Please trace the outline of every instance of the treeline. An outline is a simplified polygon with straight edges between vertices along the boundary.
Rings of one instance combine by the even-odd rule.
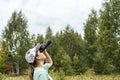
[[[88,17],[88,18],[84,24],[84,37],[82,37],[79,33],[74,31],[70,25],[67,25],[65,29],[58,32],[54,35],[52,30],[50,26],[47,28],[45,36],[44,36],[40,34],[34,35],[36,34],[30,35],[30,33],[27,29],[28,27],[27,23],[27,19],[23,13],[21,11],[17,13],[16,11],[14,12],[13,13],[7,24],[2,32],[2,35],[0,43],[0,71],[1,73],[12,74],[20,75],[21,74],[25,74],[26,70],[27,70],[29,65],[27,63],[25,59],[25,54],[28,49],[33,47],[34,46],[39,42],[41,43],[47,39],[51,39],[52,43],[47,49],[53,60],[54,64],[52,68],[50,68],[54,71],[56,71],[60,72],[61,70],[67,75],[78,75],[86,72],[90,70],[91,70],[96,74],[109,74],[120,73],[120,4],[120,0],[105,0],[101,8],[98,13],[94,10],[91,10],[91,12]]]

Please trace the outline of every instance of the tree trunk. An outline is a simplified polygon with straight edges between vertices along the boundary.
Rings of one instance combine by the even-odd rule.
[[[17,77],[19,74],[19,63],[15,63],[15,68]]]

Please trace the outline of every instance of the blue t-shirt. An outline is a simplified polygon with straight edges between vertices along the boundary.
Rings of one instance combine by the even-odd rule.
[[[54,80],[49,76],[48,71],[49,67],[47,63],[46,65],[45,63],[44,68],[40,68],[38,67],[34,68],[33,80]]]

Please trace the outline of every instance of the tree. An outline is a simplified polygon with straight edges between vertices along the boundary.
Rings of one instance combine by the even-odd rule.
[[[87,63],[90,68],[93,68],[94,62],[95,54],[97,50],[96,42],[97,36],[97,32],[96,34],[97,30],[96,32],[97,28],[97,20],[98,22],[96,11],[94,10],[92,10],[92,12],[89,16],[84,27],[85,27],[84,30],[85,34],[84,37],[86,44],[86,51]]]
[[[45,40],[44,39],[43,35],[38,34],[37,37],[37,42],[41,43]]]
[[[27,66],[26,61],[24,57],[26,52],[31,45],[30,40],[29,32],[27,30],[27,20],[23,14],[21,10],[18,14],[15,10],[15,12],[13,12],[12,16],[8,22],[7,26],[5,28],[2,33],[2,38],[8,46],[7,46],[9,61],[12,62],[12,73],[16,73],[18,76],[20,71],[21,74],[23,70],[24,73],[24,69],[25,70]]]
[[[1,42],[0,43],[1,47],[0,45],[0,65],[1,63],[0,68],[0,72],[2,73],[6,73],[7,70],[6,69],[7,64],[6,66],[7,54],[7,50],[8,52],[7,48],[7,44],[3,41]]]
[[[80,73],[80,67],[81,69],[80,64],[80,62],[78,57],[76,53],[73,58],[72,64],[72,68],[74,73],[75,74],[79,75]]]
[[[61,47],[60,47],[57,54],[55,58],[55,63],[54,63],[58,72],[60,72],[60,70],[64,70],[66,74],[71,74],[68,72],[72,72],[70,71],[71,69],[71,60],[69,56],[69,55],[66,54],[65,50]]]
[[[51,39],[53,35],[52,31],[50,27],[50,25],[47,29],[45,37],[45,39]]]
[[[69,24],[65,29],[65,30],[60,32],[58,40],[59,38],[60,42],[60,46],[64,47],[63,48],[70,57],[70,58],[73,62],[73,58],[75,54],[78,56],[80,62],[79,65],[80,66],[79,73],[84,73],[85,72],[87,68],[85,67],[87,67],[86,63],[87,65],[86,61],[85,48],[85,43],[83,39],[81,38],[81,34],[80,36],[77,32],[74,32],[74,31]],[[72,65],[73,67],[73,64]]]
[[[57,49],[56,45],[57,47],[56,41],[57,41],[53,35],[52,28],[51,30],[50,25],[47,29],[45,37],[45,40],[50,39],[52,43],[53,44],[50,44],[48,48],[47,49],[47,50],[51,56],[51,57],[54,61],[55,54],[56,56]]]
[[[120,17],[119,19],[120,15],[120,4],[119,6],[120,2],[119,0],[109,0],[109,3],[108,4],[110,8],[111,16],[111,20],[112,24],[111,22],[112,26],[111,24],[112,28],[114,42],[114,46],[116,46],[114,49],[114,65],[116,66],[116,70],[115,71],[120,73],[120,66],[119,68],[120,64],[119,65],[120,61],[120,53],[119,55],[120,51]]]
[[[82,49],[84,42],[81,37],[82,36],[75,32],[74,31],[70,26],[69,24],[65,29],[63,33],[62,31],[62,34],[60,36],[60,44],[64,49],[68,55],[69,55],[72,60],[73,60],[73,57],[75,53],[79,56],[80,59],[80,56],[84,51],[83,47]]]
[[[100,62],[96,62],[100,64],[95,64],[97,65],[101,65],[105,67],[99,68],[98,69],[102,68],[101,69],[101,73],[104,74],[110,74],[116,71],[115,69],[116,65],[114,65],[119,63],[116,63],[116,58],[117,60],[119,59],[115,57],[117,57],[119,53],[115,51],[119,51],[118,48],[119,50],[118,44],[119,46],[118,42],[118,38],[120,35],[118,33],[120,32],[118,32],[120,28],[120,17],[119,19],[120,13],[120,1],[118,0],[107,0],[103,5],[103,7],[100,12],[99,22],[98,25],[99,29],[98,36],[98,54],[99,56],[97,57],[102,57],[97,59],[100,59],[96,61],[102,61]],[[95,71],[97,71],[96,69]]]

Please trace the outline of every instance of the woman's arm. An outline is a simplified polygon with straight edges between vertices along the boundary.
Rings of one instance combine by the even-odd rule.
[[[46,57],[46,62],[50,68],[52,66],[53,62],[50,56],[46,50],[46,48],[44,52],[44,53]]]

